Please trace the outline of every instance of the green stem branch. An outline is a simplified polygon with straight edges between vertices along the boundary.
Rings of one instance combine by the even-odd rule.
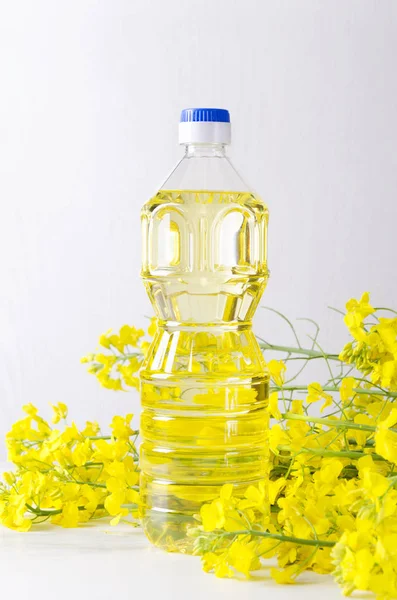
[[[326,457],[345,458],[358,459],[364,456],[368,456],[367,452],[353,451],[335,451],[319,448],[302,448],[296,453],[307,453],[319,456]],[[383,457],[377,454],[370,454],[371,458],[378,461],[386,461]],[[283,446],[278,446],[278,449],[282,450],[291,451],[290,447],[286,445],[281,445]]]
[[[315,417],[302,415],[298,415],[294,413],[287,412],[282,414],[282,419],[301,421],[320,424],[325,425],[330,427],[350,429],[358,430],[362,431],[375,432],[377,429],[377,427],[369,425],[355,423],[352,421],[332,419]]]
[[[352,393],[359,395],[372,395],[385,396],[393,398],[397,398],[397,392],[392,392],[387,390],[377,389],[369,389],[355,388]],[[290,392],[299,391],[308,391],[308,386],[302,385],[295,385],[291,386],[285,385],[287,386],[271,386],[271,391],[292,391]],[[340,388],[337,386],[324,386],[322,389],[326,392],[339,392]]]
[[[306,546],[329,547],[333,547],[336,543],[331,541],[318,539],[311,539],[297,538],[290,536],[248,529],[245,530],[221,533],[224,537],[228,537],[242,535],[248,535],[261,537],[278,540],[282,542],[287,542],[294,543],[298,545]]]
[[[264,342],[259,342],[259,345],[262,350],[269,350],[283,352],[290,354],[299,354],[306,357],[315,358],[322,358],[326,357],[331,360],[335,360],[341,362],[337,354],[325,354],[319,351],[310,349],[294,347],[285,346],[281,345],[276,345]]]

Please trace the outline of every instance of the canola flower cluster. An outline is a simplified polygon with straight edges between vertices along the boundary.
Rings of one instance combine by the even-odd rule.
[[[103,351],[89,354],[81,359],[81,362],[89,364],[88,372],[95,375],[102,386],[113,391],[122,391],[129,388],[139,389],[139,379],[137,375],[141,365],[143,357],[146,353],[150,345],[149,341],[144,339],[145,332],[132,326],[124,325],[116,335],[110,331],[100,336],[99,344]],[[153,336],[156,330],[156,319],[152,319],[148,331],[149,336]]]
[[[65,404],[59,403],[53,407],[53,417],[51,425],[38,414],[38,410],[31,404],[22,407],[26,416],[14,424],[6,438],[9,461],[14,463],[16,469],[3,474],[3,481],[0,485],[0,524],[19,531],[28,531],[34,525],[49,520],[54,524],[66,527],[75,527],[90,520],[108,515],[112,517],[111,523],[115,524],[128,515],[137,516],[139,500],[138,482],[139,478],[138,455],[135,444],[138,432],[131,428],[132,415],[114,417],[110,425],[111,435],[102,436],[97,422],[87,422],[84,428],[79,430],[75,423],[67,424],[68,409]]]
[[[268,407],[275,421],[270,431],[271,464],[269,485],[248,488],[243,499],[234,497],[232,488],[225,486],[220,497],[200,510],[201,524],[192,533],[196,538],[196,552],[202,556],[204,569],[222,577],[230,577],[238,572],[247,576],[263,566],[263,559],[277,558],[278,567],[271,568],[271,575],[279,583],[292,584],[303,570],[312,570],[318,573],[332,573],[346,595],[356,590],[372,591],[378,598],[397,598],[397,410],[393,404],[396,398],[397,354],[397,317],[387,318],[378,315],[385,309],[374,309],[369,302],[369,294],[364,294],[360,300],[349,300],[344,320],[354,340],[343,349],[339,357],[316,350],[316,339],[311,350],[300,348],[290,349],[285,361],[272,360],[268,364],[272,377],[272,391]],[[286,366],[292,354],[302,354],[304,362],[321,356],[329,368],[330,378],[325,385],[313,381],[307,387],[290,384],[293,379],[286,381]],[[328,410],[326,417],[310,416],[310,408],[313,403],[321,403],[320,411]],[[335,375],[332,361],[339,366],[340,372]],[[266,509],[269,501],[271,508],[270,515]]]
[[[235,495],[232,484],[223,485],[219,497],[203,505],[189,534],[194,540],[195,553],[201,557],[204,570],[220,577],[250,576],[272,558],[270,574],[279,583],[292,584],[304,570],[332,574],[347,596],[357,590],[373,592],[378,598],[397,598],[397,409],[394,404],[397,394],[397,313],[390,309],[374,308],[366,292],[359,300],[353,299],[347,303],[344,320],[352,338],[339,355],[326,353],[317,343],[318,330],[310,348],[303,348],[291,323],[297,344],[293,347],[277,346],[260,340],[263,350],[283,353],[283,360],[272,359],[267,363],[272,378],[269,411],[272,421],[270,436],[271,457],[269,479],[247,489],[243,497]],[[15,424],[7,438],[10,459],[16,464],[16,472],[4,474],[5,482],[0,490],[0,521],[7,526],[24,530],[46,519],[63,526],[74,526],[89,519],[111,514],[113,525],[130,512],[137,517],[138,456],[135,447],[136,432],[130,429],[131,416],[114,418],[110,437],[100,436],[98,424],[90,423],[80,432],[75,425],[66,426],[62,432],[52,428],[28,405],[25,419]],[[125,325],[118,335],[109,332],[100,338],[101,351],[83,358],[102,385],[115,391],[137,386],[136,374],[149,345],[142,331]],[[298,385],[296,375],[289,377],[290,363],[296,366],[297,360],[303,362],[298,374],[313,360],[323,361],[329,371],[326,381]],[[54,421],[66,418],[67,407],[60,404],[54,407]],[[157,324],[152,321],[148,335],[153,335]],[[320,407],[313,414],[313,405]]]

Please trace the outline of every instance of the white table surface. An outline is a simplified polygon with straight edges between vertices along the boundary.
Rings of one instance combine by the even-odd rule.
[[[64,529],[46,524],[35,530],[25,533],[15,532],[0,526],[0,598],[16,600],[86,600],[91,599],[100,600],[109,598],[143,600],[213,600],[224,597],[230,600],[285,599],[300,600],[341,598],[341,593],[331,577],[307,573],[301,577],[301,584],[293,586],[280,586],[273,582],[265,570],[257,580],[249,581],[219,579],[202,571],[199,558],[166,553],[151,546],[140,530],[121,524],[113,528],[104,520],[76,529]]]

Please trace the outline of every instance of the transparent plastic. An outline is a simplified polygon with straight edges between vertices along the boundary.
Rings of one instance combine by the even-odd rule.
[[[236,495],[243,496],[247,486],[267,478],[268,458],[268,375],[261,351],[251,328],[251,321],[268,279],[267,248],[268,210],[260,198],[249,190],[226,156],[224,145],[190,145],[186,147],[185,155],[157,194],[142,209],[143,245],[142,277],[159,321],[159,327],[141,370],[141,473],[142,521],[146,535],[154,544],[169,551],[192,552],[192,539],[188,534],[189,527],[196,526],[201,506],[217,498],[223,484],[233,483]]]

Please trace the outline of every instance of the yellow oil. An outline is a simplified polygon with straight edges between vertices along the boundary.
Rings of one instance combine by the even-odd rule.
[[[141,472],[142,522],[147,537],[156,545],[169,551],[190,552],[193,544],[187,533],[189,527],[194,526],[202,504],[215,499],[224,483],[233,483],[236,495],[242,496],[248,486],[266,478],[268,462],[268,418],[266,410],[268,399],[268,375],[261,351],[251,329],[251,321],[268,279],[266,247],[268,212],[263,202],[253,194],[223,191],[162,190],[144,206],[142,214],[143,232],[143,276],[146,288],[159,320],[159,327],[141,371]]]

